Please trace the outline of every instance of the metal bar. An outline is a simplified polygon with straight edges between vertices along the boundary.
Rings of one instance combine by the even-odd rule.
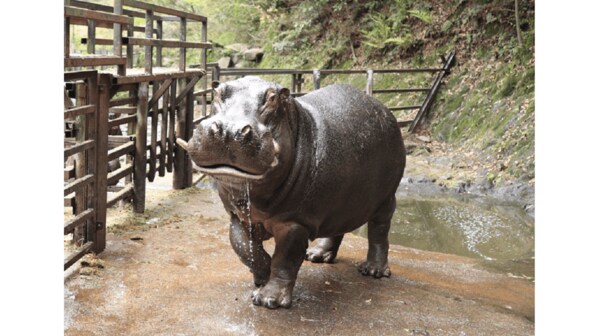
[[[64,270],[66,270],[76,262],[84,255],[90,251],[94,247],[94,243],[90,241],[86,243],[80,248],[68,256],[64,259]]]
[[[402,88],[400,89],[384,89],[372,90],[373,94],[386,93],[398,93],[417,92],[429,92],[431,88]]]
[[[64,227],[64,235],[66,235],[74,231],[75,227],[78,227],[84,224],[87,220],[92,219],[95,213],[94,214],[94,209],[87,209],[79,214],[75,217],[65,222]]]
[[[64,119],[74,119],[78,116],[86,114],[90,114],[95,113],[96,109],[96,106],[92,105],[83,105],[85,106],[80,106],[65,110],[64,113]]]
[[[313,72],[313,89],[316,90],[320,89],[320,83],[321,73],[319,69],[314,69]]]
[[[404,110],[409,110],[420,109],[421,107],[421,105],[415,105],[411,106],[407,106],[395,107],[387,108],[391,111]]]
[[[64,160],[66,161],[68,157],[84,151],[93,148],[95,145],[95,140],[90,139],[73,146],[66,149],[64,149]]]
[[[403,127],[409,126],[413,121],[414,120],[404,120],[406,121],[397,120],[398,127],[402,128]]]

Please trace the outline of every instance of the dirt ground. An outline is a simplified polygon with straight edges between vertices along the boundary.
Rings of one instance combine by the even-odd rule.
[[[293,306],[289,309],[271,310],[253,305],[249,299],[254,288],[251,274],[238,259],[229,244],[227,216],[215,191],[209,188],[193,188],[179,191],[171,190],[169,176],[149,185],[147,192],[147,211],[140,215],[133,214],[129,205],[114,208],[109,210],[109,231],[106,250],[97,257],[87,257],[87,267],[78,263],[65,273],[64,292],[65,318],[64,335],[305,335],[309,334],[334,335],[376,334],[385,335],[534,335],[534,282],[487,270],[475,259],[422,251],[391,245],[389,261],[392,273],[391,278],[375,279],[361,275],[354,266],[367,256],[367,239],[350,234],[344,239],[335,264],[313,264],[306,261],[302,266],[293,295]],[[270,240],[266,245],[267,251],[272,252],[274,244]]]

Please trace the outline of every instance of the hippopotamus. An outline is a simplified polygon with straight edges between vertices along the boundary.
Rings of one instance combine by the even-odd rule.
[[[350,85],[331,85],[297,98],[291,96],[289,89],[257,77],[245,77],[240,79],[213,85],[214,95],[210,114],[201,119],[190,140],[177,139],[177,143],[186,150],[197,169],[215,178],[220,199],[231,218],[229,237],[231,245],[241,260],[251,271],[256,289],[251,296],[254,304],[270,308],[291,307],[293,290],[302,261],[333,263],[344,235],[368,223],[368,251],[366,260],[357,266],[360,273],[378,278],[391,276],[388,260],[388,232],[396,204],[395,194],[405,168],[405,149],[396,118],[382,103]],[[274,253],[271,257],[263,248],[263,241],[273,237],[275,241]],[[315,246],[308,248],[309,241],[316,240]]]

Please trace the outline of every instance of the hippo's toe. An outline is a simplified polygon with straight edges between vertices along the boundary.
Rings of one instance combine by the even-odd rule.
[[[254,305],[263,306],[272,309],[280,307],[287,308],[291,307],[292,301],[292,297],[293,281],[291,284],[287,281],[269,281],[265,286],[255,290],[252,295],[252,301]]]
[[[375,278],[390,277],[391,271],[387,263],[380,265],[369,261],[365,261],[358,266],[358,271],[362,274],[366,276],[367,275],[373,276]]]
[[[323,249],[319,247],[314,247],[307,249],[305,259],[314,263],[333,263],[336,257],[336,253],[332,251]]]

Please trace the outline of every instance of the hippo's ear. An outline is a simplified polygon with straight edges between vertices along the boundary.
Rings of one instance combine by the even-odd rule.
[[[281,88],[278,93],[279,97],[281,101],[286,101],[289,99],[290,95],[290,90],[287,88]]]
[[[212,89],[216,89],[220,84],[220,82],[218,81],[212,81],[211,86],[212,84]]]

